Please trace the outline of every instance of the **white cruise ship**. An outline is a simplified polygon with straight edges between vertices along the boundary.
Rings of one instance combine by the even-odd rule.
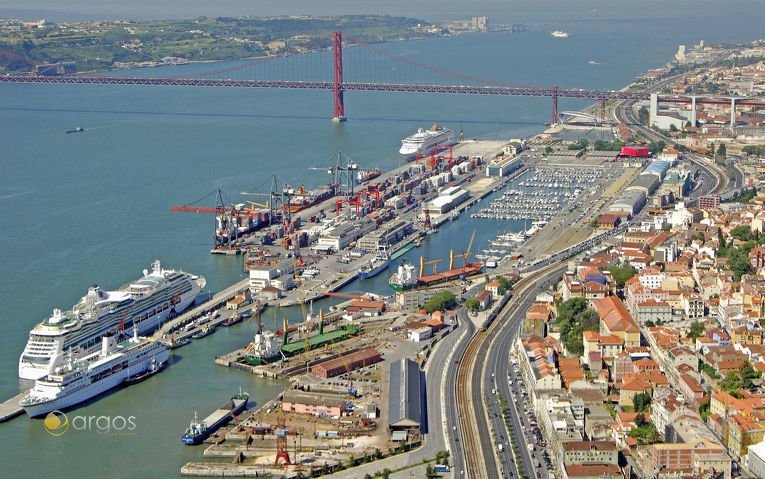
[[[122,384],[125,380],[147,372],[156,371],[162,368],[168,359],[170,348],[163,343],[136,336],[121,343],[117,344],[115,336],[102,336],[101,341],[101,350],[77,359],[71,356],[65,365],[56,367],[55,371],[37,380],[34,386],[19,403],[30,417],[41,416],[53,411],[65,409],[85,401]]]
[[[151,272],[144,270],[143,277],[114,291],[105,291],[95,285],[90,287],[86,295],[69,311],[54,309],[53,314],[31,330],[28,342],[19,360],[19,377],[23,379],[39,379],[52,372],[63,363],[65,355],[70,353],[76,358],[91,354],[99,349],[102,336],[115,332],[122,327],[129,336],[136,325],[138,335],[144,335],[154,330],[165,321],[174,317],[188,308],[205,286],[205,279],[180,271],[162,269],[159,261],[154,261]]]
[[[452,131],[435,123],[428,131],[421,128],[414,134],[402,140],[402,144],[399,153],[403,155],[407,155],[424,154],[428,153],[437,146],[445,144],[451,144],[453,141],[453,135]]]

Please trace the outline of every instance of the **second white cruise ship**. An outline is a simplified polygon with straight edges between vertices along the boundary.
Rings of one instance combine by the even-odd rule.
[[[96,352],[101,347],[101,338],[122,328],[126,334],[131,335],[135,326],[139,335],[144,335],[154,330],[167,320],[181,313],[189,307],[205,286],[205,279],[181,271],[162,269],[159,261],[154,261],[151,271],[143,270],[143,277],[114,291],[106,291],[95,285],[90,287],[86,295],[69,311],[54,309],[53,314],[31,330],[28,342],[19,360],[19,377],[23,379],[39,379],[51,373],[64,363],[65,356],[71,354],[75,359]]]
[[[451,130],[435,123],[428,131],[421,128],[414,134],[402,140],[402,144],[399,153],[403,155],[407,155],[424,154],[428,153],[437,146],[445,144],[451,144],[453,141],[453,134]]]

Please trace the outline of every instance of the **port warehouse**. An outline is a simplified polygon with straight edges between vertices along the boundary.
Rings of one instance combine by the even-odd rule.
[[[447,213],[459,205],[465,202],[469,197],[469,192],[457,186],[453,186],[444,189],[440,191],[435,199],[427,203],[424,209],[426,209],[433,214],[443,214]]]
[[[401,442],[409,440],[409,436],[427,433],[427,423],[425,373],[419,369],[417,363],[409,359],[402,359],[390,365],[389,399],[388,422],[392,440]]]
[[[408,222],[398,220],[386,226],[363,237],[357,243],[358,248],[367,251],[375,251],[381,247],[396,244],[414,231],[414,225]]]
[[[486,176],[495,177],[504,177],[509,175],[521,168],[523,164],[520,158],[508,157],[500,157],[490,162],[486,167]]]
[[[660,185],[671,165],[671,162],[666,160],[653,160],[649,164],[637,178],[615,198],[610,207],[610,211],[625,213],[633,215],[640,211],[646,203],[647,197],[657,190]],[[645,152],[640,150],[641,154]]]
[[[368,348],[363,350],[341,357],[324,361],[313,366],[311,371],[314,376],[325,379],[334,377],[359,368],[368,366],[382,361],[381,353],[376,348]]]

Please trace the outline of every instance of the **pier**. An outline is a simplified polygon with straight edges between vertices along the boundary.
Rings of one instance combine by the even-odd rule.
[[[19,401],[27,394],[28,390],[26,390],[0,404],[0,422],[4,422],[14,418],[20,415],[24,412],[23,408],[19,405]]]

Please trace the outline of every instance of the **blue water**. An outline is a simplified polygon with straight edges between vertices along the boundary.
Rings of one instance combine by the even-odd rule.
[[[397,167],[399,139],[436,120],[473,138],[531,136],[549,119],[549,100],[528,98],[494,98],[358,93],[346,95],[348,124],[330,124],[332,98],[325,92],[140,87],[3,85],[0,89],[0,221],[0,325],[0,398],[17,393],[16,364],[30,328],[53,309],[75,303],[92,282],[111,289],[136,277],[153,259],[206,276],[210,289],[216,290],[242,277],[240,259],[209,256],[212,228],[210,216],[170,213],[170,205],[193,202],[221,186],[230,200],[242,201],[237,192],[262,188],[274,172],[294,184],[318,185],[328,180],[307,167],[328,164],[338,148],[364,166]],[[387,2],[385,9],[372,2],[337,2],[320,6],[314,2],[164,2],[158,7],[145,0],[121,4],[102,0],[85,2],[26,1],[23,5],[0,1],[0,15],[55,19],[212,15],[382,11],[435,19],[487,14],[497,22],[527,22],[533,30],[523,34],[481,34],[384,45],[390,52],[439,67],[518,84],[596,88],[620,88],[646,69],[664,64],[681,43],[752,40],[763,34],[760,2],[644,2],[627,10],[613,8],[613,2],[485,2],[485,11],[464,2]],[[0,425],[1,463],[18,465],[17,477],[87,477],[109,473],[110,477],[172,477],[185,461],[201,457],[201,451],[182,447],[178,439],[194,410],[209,412],[242,385],[260,403],[272,397],[283,385],[214,366],[212,358],[249,342],[256,324],[247,323],[220,332],[181,350],[169,369],[156,377],[76,410],[75,415],[135,415],[138,428],[133,435],[72,431],[57,439],[46,434],[41,421],[22,418]],[[465,248],[471,232],[482,242],[508,226],[467,218],[444,227],[409,256],[446,257],[449,247]],[[217,63],[131,73],[173,75],[226,67]],[[365,76],[366,60],[349,52],[345,61],[348,75]],[[294,308],[266,313],[266,327],[286,317],[297,321],[302,311]],[[369,282],[350,285],[350,290],[370,289],[386,293],[386,273]],[[572,34],[561,42],[548,35],[557,28]],[[64,134],[79,124],[89,130],[82,134]],[[403,72],[414,80],[430,77],[428,73]],[[579,102],[561,102],[564,109],[580,107]]]

